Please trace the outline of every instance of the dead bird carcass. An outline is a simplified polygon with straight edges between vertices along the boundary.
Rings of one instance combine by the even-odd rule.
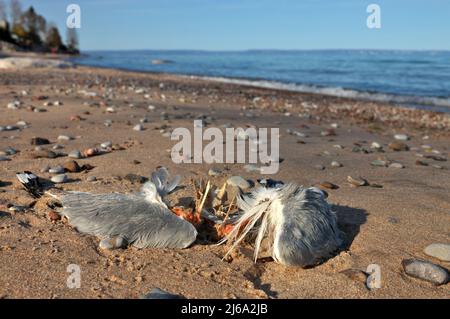
[[[340,230],[337,225],[337,217],[330,207],[326,199],[326,194],[318,188],[305,188],[292,184],[272,186],[253,189],[249,194],[237,196],[237,205],[242,212],[240,217],[229,234],[220,242],[223,243],[227,241],[231,243],[231,247],[225,257],[241,243],[244,239],[252,236],[255,245],[254,256],[256,263],[264,237],[268,239],[269,249],[274,260],[283,265],[305,267],[314,266],[333,256],[341,247],[342,243]]]
[[[196,239],[197,231],[192,224],[178,217],[170,211],[163,199],[168,194],[176,188],[180,180],[179,175],[169,184],[167,168],[162,167],[152,174],[151,181],[144,184],[140,192],[136,194],[122,194],[118,193],[102,194],[97,194],[78,192],[57,192],[51,189],[44,192],[61,202],[63,209],[59,214],[66,217],[71,225],[76,228],[79,232],[96,236],[102,239],[100,243],[100,248],[118,248],[130,245],[140,248],[177,248],[181,249],[189,247]],[[43,192],[40,188],[39,178],[29,172],[17,174],[18,179],[34,197],[42,196]]]

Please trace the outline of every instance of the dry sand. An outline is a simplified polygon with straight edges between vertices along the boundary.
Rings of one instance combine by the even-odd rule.
[[[450,163],[421,158],[417,154],[438,155],[421,146],[427,144],[447,159],[450,147],[450,116],[367,102],[214,83],[166,75],[144,74],[79,67],[71,70],[33,70],[3,71],[0,75],[0,126],[13,125],[22,120],[30,123],[27,129],[0,132],[0,152],[10,145],[20,152],[0,164],[0,296],[6,298],[137,298],[155,287],[192,298],[449,298],[450,285],[436,286],[404,275],[400,261],[413,257],[422,258],[449,268],[449,264],[426,256],[422,251],[430,243],[450,243]],[[173,164],[168,151],[175,144],[160,132],[161,125],[191,128],[196,117],[211,118],[211,127],[229,123],[235,126],[279,127],[282,161],[279,173],[271,178],[311,186],[327,180],[339,186],[338,190],[328,190],[330,203],[335,205],[341,229],[345,232],[348,249],[319,266],[309,269],[284,267],[272,261],[253,264],[251,247],[243,247],[230,263],[221,260],[226,247],[198,243],[186,250],[129,249],[112,251],[99,251],[97,238],[79,234],[63,221],[53,222],[48,217],[49,210],[38,204],[26,212],[11,212],[7,205],[30,205],[34,201],[15,181],[15,172],[28,170],[48,179],[52,175],[38,172],[46,165],[55,166],[65,162],[67,158],[31,159],[34,148],[30,143],[33,136],[42,137],[64,145],[62,152],[85,149],[106,141],[125,146],[123,150],[79,160],[80,164],[92,164],[95,168],[89,172],[68,174],[72,181],[62,185],[62,189],[99,192],[134,191],[140,187],[121,178],[130,173],[148,176],[157,165],[164,165],[174,174],[181,174],[185,185],[192,178],[207,178],[208,169],[212,167],[223,170],[222,176],[210,178],[218,184],[234,174],[256,181],[261,175],[246,172],[241,164],[211,165]],[[369,291],[362,282],[350,279],[339,272],[352,268],[365,270],[370,263],[381,266],[382,288]],[[78,264],[81,268],[81,289],[68,289],[66,285],[68,264]],[[395,152],[387,147],[397,133],[409,134],[411,151]],[[348,175],[365,178],[384,187],[351,187],[346,181]],[[380,157],[404,164],[404,169],[374,167],[369,163]],[[382,144],[385,152],[352,152],[356,142],[368,151],[373,141]],[[149,120],[143,132],[132,129],[146,115]],[[321,132],[330,129],[332,123],[338,124],[334,136],[322,136]],[[14,100],[21,100],[22,106],[16,110],[5,107]],[[299,137],[287,133],[287,129],[303,132],[308,137]],[[73,136],[75,140],[57,142],[58,135]],[[44,102],[62,101],[62,106],[43,106]],[[331,161],[339,161],[344,167],[332,168]],[[114,106],[117,112],[112,114],[106,112],[107,106]],[[87,182],[87,176],[97,176],[98,182]],[[417,159],[427,162],[428,166],[416,166]],[[31,112],[32,107],[43,108],[47,112]],[[170,120],[161,120],[161,112],[166,112]],[[83,120],[70,121],[72,115],[79,115]],[[90,97],[82,92],[97,92],[97,97]],[[102,124],[108,119],[113,121],[111,128]],[[48,96],[48,100],[38,100],[37,96]],[[148,105],[157,106],[154,111],[148,110]],[[318,170],[316,165],[323,165],[326,169]],[[141,88],[147,92],[136,93]]]

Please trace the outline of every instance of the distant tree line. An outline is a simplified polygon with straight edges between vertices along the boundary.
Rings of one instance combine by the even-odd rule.
[[[58,29],[55,24],[47,22],[45,18],[37,13],[31,5],[26,11],[23,11],[19,0],[10,0],[9,11],[4,0],[0,0],[0,41],[4,41],[16,45],[22,50],[27,51],[60,53],[79,54],[79,43],[77,34],[75,29],[68,28],[66,36],[66,45],[63,41]]]

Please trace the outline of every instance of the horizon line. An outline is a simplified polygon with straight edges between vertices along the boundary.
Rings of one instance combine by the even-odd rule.
[[[170,51],[174,52],[178,51],[209,52],[236,52],[269,51],[289,52],[302,51],[402,51],[425,52],[450,52],[450,49],[408,49],[386,48],[321,48],[287,49],[268,49],[270,48],[262,49],[197,49],[152,49],[148,48],[144,49],[143,48],[137,49],[81,49],[81,52],[95,52],[102,51],[119,52],[142,51]]]

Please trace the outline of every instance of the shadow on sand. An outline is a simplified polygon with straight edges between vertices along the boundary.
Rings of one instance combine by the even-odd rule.
[[[365,210],[346,206],[336,205],[332,205],[333,212],[336,212],[338,220],[338,226],[343,234],[342,238],[344,242],[343,244],[342,251],[348,250],[356,237],[359,234],[361,225],[366,224],[368,214]]]

